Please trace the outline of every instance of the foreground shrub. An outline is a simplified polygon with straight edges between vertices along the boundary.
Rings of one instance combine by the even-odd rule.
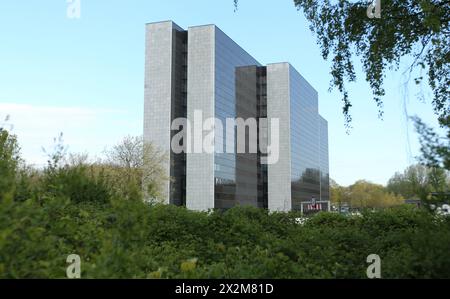
[[[365,213],[360,217],[350,218],[324,212],[313,217],[303,225],[295,223],[296,213],[269,213],[264,210],[246,207],[236,207],[227,211],[195,212],[179,207],[147,204],[137,200],[81,201],[58,195],[49,196],[43,201],[31,199],[22,202],[9,200],[0,201],[0,278],[64,278],[67,265],[65,260],[69,254],[78,254],[81,258],[82,278],[365,278],[367,266],[366,259],[369,254],[379,254],[382,262],[382,277],[387,278],[450,278],[450,221],[432,216],[419,210],[401,208]]]

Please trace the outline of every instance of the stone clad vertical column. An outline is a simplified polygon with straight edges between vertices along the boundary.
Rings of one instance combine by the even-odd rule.
[[[187,107],[187,117],[191,124],[194,131],[194,115],[195,111],[201,111],[203,120],[215,117],[214,103],[215,99],[215,31],[216,29],[214,25],[203,26],[191,27],[188,30],[188,84]],[[206,210],[214,208],[214,153],[196,153],[192,152],[187,154],[186,159],[186,205],[188,209],[197,210]],[[194,150],[194,139],[192,142],[191,152]],[[201,134],[203,137],[209,132]],[[191,136],[194,138],[194,132]]]
[[[268,206],[271,211],[291,211],[291,162],[290,121],[291,117],[290,112],[290,65],[287,63],[277,63],[267,65],[267,116],[269,120],[269,145],[272,134],[279,134],[279,158],[278,162],[267,166],[268,170]],[[270,120],[274,118],[279,118],[279,132],[270,132]]]
[[[173,63],[174,47],[174,35],[176,31],[182,31],[182,29],[174,23],[170,21],[165,22],[151,23],[146,25],[145,75],[144,108],[144,142],[150,142],[155,146],[167,153],[168,157],[163,166],[167,177],[171,176],[171,166],[170,155],[172,108],[174,102],[173,95],[174,86],[173,77],[173,73],[174,67]],[[170,204],[170,181],[166,180],[162,189],[161,196],[158,200],[164,203]]]

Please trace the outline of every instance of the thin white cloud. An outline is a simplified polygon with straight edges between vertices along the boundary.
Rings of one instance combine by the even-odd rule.
[[[12,132],[17,135],[22,149],[22,154],[28,163],[42,165],[46,163],[46,157],[41,148],[51,149],[53,145],[53,139],[62,132],[65,145],[69,146],[69,151],[76,152],[87,152],[92,155],[99,155],[103,151],[105,147],[110,146],[120,140],[122,136],[130,134],[140,134],[140,128],[133,117],[128,123],[131,125],[127,126],[127,121],[130,117],[126,111],[122,111],[100,108],[96,109],[81,107],[64,107],[8,103],[0,103],[0,120],[4,120],[8,114],[10,117],[8,124],[13,126]]]

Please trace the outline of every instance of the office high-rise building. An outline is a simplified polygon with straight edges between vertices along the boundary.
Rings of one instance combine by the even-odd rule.
[[[329,200],[328,143],[327,121],[318,114],[318,96],[314,88],[288,63],[277,63],[263,66],[217,27],[213,25],[195,26],[184,30],[172,21],[147,24],[146,35],[144,138],[169,154],[164,166],[166,173],[171,179],[165,184],[161,200],[169,204],[184,205],[191,209],[204,210],[215,208],[224,209],[239,205],[251,205],[272,210],[300,210],[302,203],[312,201],[325,202]],[[236,149],[239,129],[233,128],[235,134],[228,134],[227,119],[254,120],[258,125],[256,141],[258,148],[264,148],[264,142],[268,142],[277,134],[279,142],[279,156],[275,163],[265,164],[266,154],[259,152],[250,151],[252,133],[250,129],[242,131],[247,141],[245,153],[224,150],[231,148]],[[177,118],[185,118],[193,126],[183,126],[190,134],[185,134],[182,142],[188,152],[176,153],[171,148],[172,138],[180,131],[171,125]],[[200,112],[203,120],[214,118],[225,125],[212,127],[212,131],[193,121]],[[197,151],[193,149],[196,138],[202,140],[209,138],[213,140],[213,151]],[[279,120],[279,130],[272,133],[270,124],[272,119]],[[263,119],[269,119],[269,125],[263,125]]]

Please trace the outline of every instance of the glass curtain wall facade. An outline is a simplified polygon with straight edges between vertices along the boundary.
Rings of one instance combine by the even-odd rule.
[[[240,118],[246,119],[251,118],[257,119],[257,78],[256,69],[260,64],[218,28],[214,26],[215,32],[215,117],[225,124],[227,117],[233,119]],[[231,134],[226,134],[224,125],[222,133],[216,130],[216,148],[214,160],[215,170],[214,174],[215,182],[215,208],[229,208],[237,204],[244,204],[257,206],[257,154],[247,153],[237,154],[236,129],[233,138],[227,138]],[[233,145],[235,153],[224,153],[229,142]],[[246,142],[248,147],[248,137]]]
[[[164,166],[171,178],[164,189],[164,202],[178,205],[184,205],[193,210],[206,210],[212,208],[227,209],[237,205],[248,205],[275,210],[300,210],[300,202],[313,199],[329,200],[328,139],[327,121],[318,114],[318,96],[313,87],[288,63],[272,64],[264,67],[218,28],[214,25],[195,26],[185,30],[170,21],[147,24],[144,130],[145,140],[154,144],[169,153],[169,160]],[[249,152],[250,130],[245,126],[246,153],[237,153],[237,129],[234,125],[234,135],[227,132],[227,119],[255,120],[259,125],[261,118],[279,117],[280,126],[280,161],[271,166],[260,163],[265,154]],[[212,117],[218,119],[224,125],[214,128],[214,153],[172,153],[169,140],[180,130],[171,130],[171,122],[178,117],[187,118],[192,124],[196,112],[201,111],[204,119]],[[260,130],[267,136],[271,130],[257,125],[257,150],[261,143]],[[235,153],[225,153],[228,148],[233,148]],[[207,136],[204,130],[201,137]]]
[[[291,143],[291,188],[292,210],[300,210],[301,201],[320,200],[320,175],[319,152],[319,131],[318,97],[317,93],[311,85],[292,67],[289,67],[290,89],[290,121],[291,125],[290,129]]]
[[[320,198],[324,201],[330,201],[330,184],[329,169],[328,134],[328,123],[323,117],[319,115],[320,133],[320,172],[321,178],[320,176],[321,193]]]
[[[267,118],[267,67],[258,67],[256,71],[257,83],[257,104],[258,126],[258,146],[264,147],[260,138],[260,130],[267,134],[267,128],[263,127],[260,121],[263,118]],[[258,152],[257,158],[258,176],[258,207],[268,209],[268,171],[267,164],[262,164],[261,162],[262,158],[267,158],[267,155],[262,153],[263,152]],[[267,143],[267,136],[262,137],[265,138]]]
[[[183,118],[187,118],[187,32],[183,30],[174,30],[173,35],[173,50],[172,63],[173,67],[172,78],[173,85],[172,86],[173,101],[174,103],[171,107],[171,119]],[[177,205],[185,205],[186,201],[186,153],[175,153],[170,150],[170,159],[171,163],[170,168],[170,193],[170,203]],[[172,138],[177,132],[172,129],[171,133]]]

